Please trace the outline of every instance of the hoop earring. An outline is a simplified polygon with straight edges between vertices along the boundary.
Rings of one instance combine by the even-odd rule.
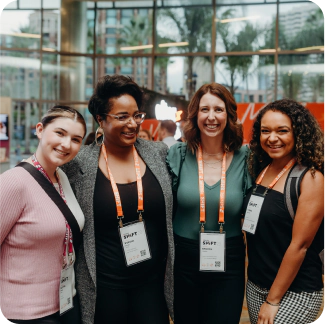
[[[95,141],[96,145],[100,147],[101,146],[103,145],[104,141],[104,130],[100,127],[102,126],[99,126],[96,131],[95,134]],[[98,137],[98,132],[100,128],[102,131],[102,133],[101,131],[103,137],[101,142],[100,143],[97,141]]]

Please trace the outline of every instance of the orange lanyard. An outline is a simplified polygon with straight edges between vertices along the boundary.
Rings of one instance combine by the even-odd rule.
[[[266,195],[269,189],[272,189],[277,182],[282,176],[285,172],[293,166],[296,161],[296,158],[292,158],[285,166],[282,170],[268,186],[263,195]],[[267,170],[271,164],[269,164],[264,170],[256,182],[256,188],[253,190],[254,194],[256,190],[258,185],[260,185],[262,181]]]
[[[204,176],[203,163],[202,148],[199,144],[197,157],[198,165],[199,182],[200,202],[200,214],[201,232],[204,232],[204,225],[206,221],[206,204],[204,188]],[[220,233],[223,231],[224,217],[225,195],[226,191],[226,151],[223,156],[222,165],[221,175],[220,198],[218,218],[218,221],[220,225]]]
[[[122,208],[122,204],[117,185],[115,181],[112,173],[109,167],[108,162],[107,153],[105,145],[102,145],[102,151],[104,158],[106,162],[107,169],[110,179],[115,199],[116,203],[117,213],[117,217],[119,220],[120,227],[123,227],[122,218],[124,218],[124,216]],[[133,153],[135,168],[137,184],[138,198],[138,208],[137,212],[139,213],[139,221],[142,221],[142,212],[144,212],[143,203],[143,190],[141,172],[138,154],[134,146],[133,147]]]

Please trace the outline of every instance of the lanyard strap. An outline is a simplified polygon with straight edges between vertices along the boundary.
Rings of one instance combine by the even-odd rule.
[[[67,253],[67,249],[68,251],[68,255],[71,257],[73,253],[73,241],[72,232],[71,228],[66,219],[65,218],[66,230],[64,242],[63,257],[64,261],[64,268],[68,263],[66,259]],[[37,170],[41,172],[46,179],[55,187],[52,181],[46,171],[42,166],[37,159],[35,154],[33,154],[31,158],[33,164]],[[58,181],[59,191],[59,193],[62,198],[67,205],[67,203],[62,186],[61,184],[58,172],[56,170],[56,177]]]
[[[206,204],[204,188],[204,174],[203,163],[202,148],[199,144],[197,158],[198,164],[199,182],[200,204],[200,214],[201,232],[204,232],[204,225],[206,221]],[[221,175],[220,198],[219,206],[218,221],[220,225],[220,232],[222,232],[225,219],[224,210],[225,203],[226,185],[226,152],[224,152],[222,163]]]
[[[117,213],[117,218],[119,219],[119,223],[120,227],[123,227],[122,218],[124,218],[124,214],[122,208],[122,204],[118,188],[108,164],[108,157],[105,145],[102,145],[102,151],[104,158],[106,162],[107,169],[110,179],[115,199],[116,203]],[[139,214],[139,220],[142,221],[142,212],[144,211],[143,196],[143,190],[141,172],[138,153],[137,152],[134,146],[133,147],[133,153],[135,169],[137,185],[138,197],[138,207],[137,211]]]
[[[270,188],[271,190],[285,172],[293,166],[296,160],[296,158],[292,158],[284,167],[281,171],[268,186],[264,194],[265,195]],[[256,182],[257,187],[259,185],[260,185],[264,177],[267,170],[271,164],[269,164],[264,170]],[[256,187],[254,191],[255,193],[256,189]]]

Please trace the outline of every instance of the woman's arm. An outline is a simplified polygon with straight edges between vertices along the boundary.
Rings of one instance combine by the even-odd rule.
[[[18,220],[24,208],[22,201],[22,196],[23,192],[22,187],[20,183],[21,179],[16,173],[20,171],[14,169],[3,173],[0,177],[0,204],[1,208],[0,229],[0,243],[1,245],[15,224]]]
[[[324,217],[324,178],[322,174],[317,171],[314,178],[309,170],[304,177],[301,183],[301,194],[299,197],[297,211],[293,225],[292,238],[291,242],[284,256],[275,279],[268,294],[267,301],[273,304],[278,304],[294,280],[304,260],[306,253],[312,242]],[[264,303],[260,309],[258,323],[268,324],[272,324],[277,313],[279,307]]]

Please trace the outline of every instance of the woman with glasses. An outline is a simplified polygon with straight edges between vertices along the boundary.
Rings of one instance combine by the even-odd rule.
[[[147,141],[136,137],[146,114],[141,111],[143,93],[139,86],[129,78],[119,75],[107,76],[100,78],[89,102],[89,110],[104,134],[93,144],[83,147],[78,155],[65,169],[85,216],[84,241],[80,253],[76,276],[79,289],[83,323],[156,324],[169,324],[168,312],[172,313],[172,266],[174,257],[172,227],[172,200],[171,181],[165,163],[168,147],[162,143]]]
[[[175,246],[175,324],[227,324],[239,323],[244,295],[244,283],[245,249],[241,226],[241,210],[244,196],[250,184],[246,163],[248,148],[242,145],[243,136],[242,127],[237,118],[236,103],[230,92],[222,85],[214,83],[204,85],[195,93],[188,107],[188,119],[184,127],[185,142],[176,144],[170,148],[167,161],[173,176],[173,187],[177,204],[175,208],[174,222]]]

